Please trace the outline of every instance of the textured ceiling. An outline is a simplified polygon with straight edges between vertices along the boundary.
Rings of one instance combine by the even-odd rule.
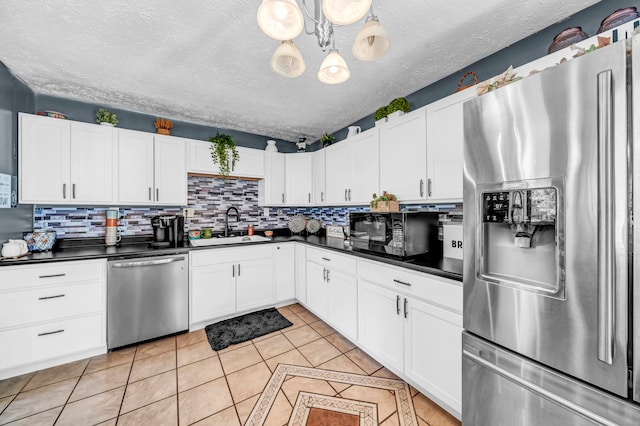
[[[351,55],[351,45],[361,23],[336,28],[336,45],[350,68],[351,78],[343,84],[331,86],[318,82],[316,74],[324,56],[314,37],[302,34],[295,41],[306,63],[306,73],[295,79],[287,79],[272,72],[269,65],[271,55],[279,43],[263,34],[257,25],[256,13],[260,0],[147,0],[98,2],[79,0],[52,1],[3,0],[0,15],[0,60],[36,92],[102,104],[212,126],[239,130],[292,141],[303,135],[314,141],[324,132],[332,133],[369,114],[396,97],[408,95],[462,68],[597,2],[593,0],[481,0],[433,1],[419,0],[374,0],[374,10],[391,37],[391,50],[376,62],[359,62]]]

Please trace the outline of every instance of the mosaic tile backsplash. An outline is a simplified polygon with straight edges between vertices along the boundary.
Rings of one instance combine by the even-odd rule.
[[[264,208],[258,206],[258,182],[246,180],[229,180],[225,182],[219,178],[196,176],[188,176],[188,207],[194,208],[194,217],[185,219],[185,230],[198,230],[209,228],[221,232],[224,228],[224,217],[226,209],[232,206],[236,207],[240,214],[240,222],[236,224],[233,217],[230,222],[232,229],[245,230],[250,224],[259,229],[286,228],[292,215],[302,215],[309,219],[319,219],[323,225],[347,225],[348,212],[368,211],[368,207],[343,207],[269,208],[269,215],[264,216]],[[105,237],[105,207],[76,208],[62,207],[36,207],[34,215],[34,230],[56,230],[58,238],[66,238]],[[163,208],[121,207],[118,229],[120,235],[127,236],[152,235],[152,228],[150,222],[151,217],[161,214],[182,214],[182,208]],[[437,208],[434,206],[409,206],[412,210],[420,208]],[[453,206],[438,206],[442,209],[450,210]]]

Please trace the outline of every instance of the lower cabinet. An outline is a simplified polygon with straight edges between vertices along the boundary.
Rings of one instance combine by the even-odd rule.
[[[280,302],[295,299],[295,248],[293,243],[286,244],[277,244],[273,249],[274,274],[275,292],[275,301]]]
[[[257,308],[264,307],[274,303],[273,254],[274,247],[270,245],[251,246],[190,251],[190,283],[191,287],[190,324],[198,324],[204,322]]]
[[[307,304],[307,287],[306,264],[306,246],[301,244],[295,244],[295,297],[300,303]]]

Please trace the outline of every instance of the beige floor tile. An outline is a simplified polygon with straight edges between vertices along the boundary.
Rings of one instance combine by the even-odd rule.
[[[207,341],[207,337],[204,329],[199,329],[201,330],[197,330],[187,333],[181,334],[176,336],[176,342],[177,348],[179,348],[197,343],[204,341]]]
[[[280,312],[279,313],[283,315],[292,313],[292,312],[289,306],[281,306],[283,307],[279,307],[276,309]]]
[[[416,396],[419,392],[418,390],[411,385],[409,385],[410,390],[412,398]]]
[[[144,344],[138,346],[136,351],[135,358],[136,360],[155,355],[172,350],[176,350],[176,340],[175,336],[171,336],[160,340],[158,340]]]
[[[166,398],[176,393],[176,375],[175,371],[169,371],[128,385],[125,394],[121,409],[121,414],[128,412],[149,404]]]
[[[353,349],[357,346],[337,332],[330,335],[324,336],[328,341],[342,352],[344,353]]]
[[[380,426],[400,426],[399,419],[397,411],[394,413],[382,422],[381,421]]]
[[[224,375],[220,362],[219,357],[215,356],[204,360],[189,364],[178,369],[178,392],[182,392],[186,390],[221,377]]]
[[[400,380],[400,378],[396,375],[384,367],[383,367],[371,374],[371,376],[378,377],[394,379]],[[412,396],[415,396],[414,392],[413,394],[412,392]],[[415,389],[410,386],[410,389]]]
[[[71,402],[109,390],[118,388],[126,385],[129,376],[130,368],[130,363],[118,366],[88,374],[82,376],[71,396],[70,401]]]
[[[128,348],[119,350],[91,358],[84,374],[92,373],[101,370],[128,363],[132,363],[137,349],[134,347]]]
[[[89,397],[76,402],[70,403],[65,406],[56,424],[60,426],[92,425],[117,417],[125,390],[124,385],[123,387]]]
[[[179,404],[179,416],[181,425],[187,425],[207,417],[233,405],[233,401],[224,377],[180,393],[178,396]]]
[[[236,411],[235,407],[232,406],[200,421],[194,423],[194,425],[201,426],[241,426]]]
[[[217,351],[218,355],[232,351],[242,347],[248,346],[252,344],[252,343],[253,342],[250,340],[242,342],[235,344],[229,345],[228,347],[223,349],[219,351]]]
[[[247,367],[258,363],[262,361],[262,358],[254,345],[245,346],[229,352],[223,353],[219,355],[225,374],[229,375],[229,374]]]
[[[115,419],[111,419],[101,423],[95,426],[116,426],[117,422],[118,419],[116,417]]]
[[[256,342],[254,344],[260,354],[264,359],[268,359],[294,349],[294,347],[284,335],[280,333],[280,334],[274,336],[267,339]]]
[[[385,389],[380,389],[369,387],[354,385],[339,394],[344,398],[368,402],[377,404],[378,414],[378,419],[385,419],[397,410],[395,395],[391,392]]]
[[[324,339],[320,339],[299,347],[297,348],[307,360],[314,366],[321,364],[341,355],[340,351]]]
[[[166,426],[178,426],[177,396],[174,395],[167,398],[127,413],[118,418],[118,426],[134,426],[143,425]]]
[[[379,370],[383,366],[359,348],[356,348],[344,354],[369,375]]]
[[[287,307],[291,312],[295,313],[299,312],[303,312],[307,311],[305,307],[298,303],[293,303],[295,304],[287,305]]]
[[[322,336],[327,336],[336,332],[335,330],[323,321],[319,321],[313,322],[309,324],[316,332]]]
[[[272,372],[277,368],[278,364],[288,364],[309,367],[311,367],[311,365],[301,353],[296,349],[292,350],[272,358],[266,360],[267,365]]]
[[[36,373],[28,373],[23,375],[13,377],[6,379],[0,381],[0,397],[5,397],[10,395],[14,395],[20,392],[33,376]]]
[[[302,311],[304,312],[299,312],[295,315],[297,315],[304,321],[308,324],[310,324],[318,321],[319,319],[317,316],[312,313],[308,311]]]
[[[188,346],[182,347],[177,350],[177,363],[178,367],[179,367],[195,362],[212,357],[217,355],[217,353],[211,349],[209,342],[205,340]]]
[[[264,422],[264,426],[279,426],[286,425],[291,417],[292,411],[292,406],[287,399],[287,398],[282,391],[279,391],[273,404]]]
[[[245,423],[252,411],[254,407],[260,396],[260,394],[258,394],[241,402],[236,404],[235,407],[237,411],[239,419],[242,424],[246,424]]]
[[[331,382],[330,380],[329,384],[335,389],[338,394],[351,386],[353,385],[339,382]]]
[[[445,426],[449,426],[460,425],[461,423],[440,407],[435,403],[420,393],[413,397],[414,407],[417,416],[430,425]]]
[[[176,351],[169,351],[156,355],[136,360],[133,364],[129,378],[129,383],[130,383],[168,371],[176,369]]]
[[[11,395],[6,397],[0,398],[0,413],[4,412],[3,411],[15,397],[15,395]]]
[[[297,315],[293,313],[284,315],[292,324],[291,326],[286,328],[281,331],[286,331],[295,329],[306,325],[306,322],[303,320]]]
[[[419,417],[417,418],[418,422],[418,426],[432,426],[430,425]]]
[[[236,403],[240,402],[261,392],[270,378],[272,373],[264,362],[260,362],[260,363],[246,368],[226,376],[233,399]]]
[[[64,405],[77,382],[79,378],[73,378],[64,381],[40,387],[30,391],[19,393],[0,416],[0,424],[16,420],[60,406]]]
[[[291,342],[295,347],[301,346],[321,338],[319,334],[309,326],[305,325],[296,329],[288,331],[284,331],[283,333]]]
[[[251,340],[254,344],[263,340],[265,340],[282,334],[281,330],[278,330],[271,333],[266,334],[255,338]]]
[[[366,373],[360,368],[352,361],[344,355],[342,355],[316,367],[320,368],[330,370],[346,372],[365,375]]]
[[[10,423],[10,426],[53,426],[64,406],[60,406],[55,408],[18,420],[14,422]]]
[[[50,384],[76,377],[80,377],[83,373],[89,361],[88,359],[77,361],[37,371],[23,389],[24,392],[41,386]]]
[[[282,384],[281,388],[291,405],[294,406],[298,397],[298,393],[302,391],[318,394],[332,396],[334,396],[338,393],[329,384],[326,380],[315,379],[297,376],[286,381]]]

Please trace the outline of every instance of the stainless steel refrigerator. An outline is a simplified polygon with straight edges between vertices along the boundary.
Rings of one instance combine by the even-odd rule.
[[[607,424],[640,425],[640,260],[632,247],[640,247],[640,232],[633,229],[633,217],[640,209],[640,178],[640,47],[640,39],[619,42],[541,72],[469,101],[464,106],[464,261],[463,424],[468,425],[564,425]]]

